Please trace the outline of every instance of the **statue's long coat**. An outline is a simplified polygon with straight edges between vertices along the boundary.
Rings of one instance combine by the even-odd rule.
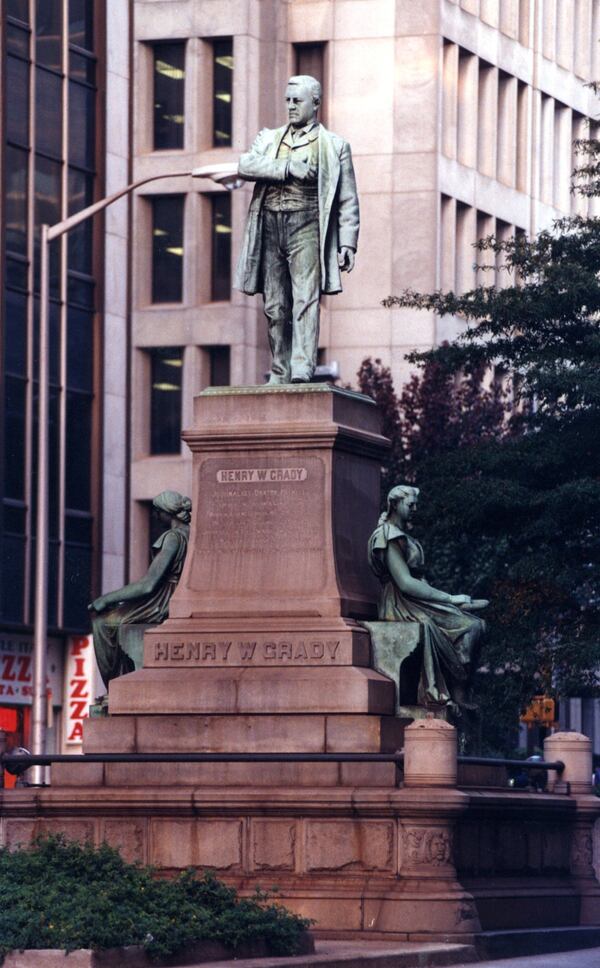
[[[319,151],[318,192],[321,271],[321,292],[331,294],[342,291],[340,271],[337,258],[339,247],[346,246],[356,249],[359,229],[359,206],[350,147],[343,139],[319,124]],[[240,178],[257,181],[248,213],[243,243],[238,262],[234,282],[235,288],[247,294],[263,292],[262,268],[263,210],[264,197],[269,184],[284,181],[286,162],[276,157],[288,125],[275,129],[262,129],[249,152],[241,156],[239,164]]]

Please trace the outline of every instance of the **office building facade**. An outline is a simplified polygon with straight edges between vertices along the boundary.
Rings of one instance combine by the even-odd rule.
[[[129,59],[127,5],[114,5],[108,22],[103,0],[5,0],[1,16],[1,79],[3,102],[1,141],[2,194],[0,395],[0,727],[11,734],[11,743],[28,745],[30,736],[36,544],[39,347],[40,224],[55,224],[127,181],[129,158],[127,130],[120,144],[107,122],[107,99],[115,93],[114,77],[122,81],[127,103]],[[126,279],[120,289],[110,266],[121,266],[126,246],[126,212],[113,213],[109,222],[96,218],[52,243],[50,255],[49,451],[48,684],[50,748],[76,751],[80,747],[82,718],[101,685],[94,671],[87,605],[103,581],[122,581],[125,571],[125,348],[122,367],[105,368],[107,318],[118,320],[119,338],[126,349]],[[111,492],[117,496],[117,509],[106,514],[102,511]],[[122,401],[120,415],[113,404],[115,396]],[[120,170],[115,170],[114,151],[120,155]],[[122,531],[113,538],[115,516]],[[112,405],[116,419],[104,421]]]
[[[597,75],[600,4],[595,0],[341,0],[160,0],[133,0],[132,162],[136,177],[187,172],[198,165],[235,160],[262,128],[285,124],[283,93],[290,73],[312,73],[323,85],[322,121],[351,143],[361,203],[361,229],[356,269],[344,282],[343,294],[323,298],[319,363],[338,364],[341,382],[353,384],[362,359],[371,355],[390,365],[397,387],[408,377],[405,353],[454,337],[461,321],[380,306],[382,298],[405,288],[466,290],[477,282],[473,243],[483,235],[534,232],[562,214],[586,210],[587,204],[569,194],[569,177],[574,161],[573,140],[587,135],[596,100],[585,84]],[[178,441],[179,429],[190,424],[192,396],[209,383],[261,383],[269,362],[261,297],[248,297],[231,289],[231,263],[239,249],[251,186],[230,194],[212,183],[179,177],[148,185],[134,203],[132,226],[132,381],[131,524],[136,535],[145,535],[133,552],[138,568],[147,557],[149,499],[164,486],[189,489],[190,459]],[[500,266],[490,268],[502,282]]]

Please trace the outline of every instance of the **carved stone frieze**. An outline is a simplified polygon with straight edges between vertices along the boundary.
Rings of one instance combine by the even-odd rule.
[[[416,866],[436,868],[448,866],[453,863],[453,842],[452,831],[446,827],[438,826],[430,827],[401,825],[401,868]]]
[[[573,832],[571,841],[570,864],[573,872],[590,874],[593,869],[593,841],[591,828],[576,828]]]

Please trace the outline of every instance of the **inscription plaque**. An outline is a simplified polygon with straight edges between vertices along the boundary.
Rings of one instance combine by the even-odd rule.
[[[216,474],[218,483],[259,483],[272,482],[276,483],[285,482],[300,482],[307,479],[307,469],[303,467],[269,467],[267,468],[244,468],[219,469]]]
[[[247,460],[239,453],[230,457],[208,458],[202,462],[195,484],[195,513],[198,523],[198,532],[193,555],[190,582],[191,586],[218,599],[264,595],[265,589],[275,598],[289,597],[296,598],[322,592],[327,578],[327,523],[325,519],[325,467],[322,458],[303,454],[299,459],[293,455],[248,455]]]
[[[262,636],[254,638],[249,636],[244,638],[218,638],[201,640],[190,638],[152,640],[146,647],[146,666],[176,665],[196,667],[201,666],[281,665],[336,665],[347,664],[349,660],[345,650],[340,648],[340,639],[309,637],[269,638]]]

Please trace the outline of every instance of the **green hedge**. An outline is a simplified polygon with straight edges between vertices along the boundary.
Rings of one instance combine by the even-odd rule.
[[[169,955],[194,941],[218,941],[235,951],[239,946],[262,940],[270,955],[295,954],[309,922],[273,903],[267,894],[258,890],[252,899],[243,899],[208,872],[185,871],[174,879],[159,878],[151,868],[126,863],[116,850],[106,844],[97,847],[70,842],[58,835],[37,839],[30,848],[11,851],[0,848],[0,964],[9,951],[32,948],[97,949],[140,944],[153,959]]]

